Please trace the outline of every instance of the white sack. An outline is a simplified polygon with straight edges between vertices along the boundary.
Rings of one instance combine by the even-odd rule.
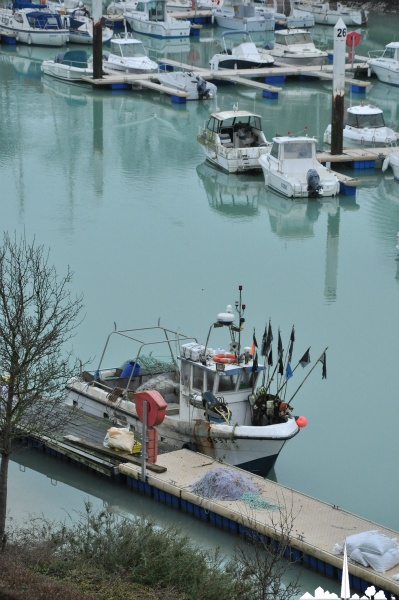
[[[134,433],[127,428],[121,428],[113,427],[108,429],[103,445],[117,450],[121,450],[132,454],[134,443]]]
[[[382,555],[390,549],[399,547],[396,540],[381,533],[377,530],[363,532],[346,537],[345,542],[348,556],[350,556],[354,550],[358,549],[364,552],[369,552]]]
[[[378,572],[382,572],[388,571],[392,568],[399,563],[399,548],[391,548],[381,555],[369,552],[363,552],[363,556],[374,570]]]

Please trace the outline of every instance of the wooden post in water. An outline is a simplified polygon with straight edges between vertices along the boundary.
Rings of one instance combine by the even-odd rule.
[[[102,78],[102,0],[93,0],[92,3],[93,34],[93,78],[98,79]]]
[[[343,128],[344,106],[345,72],[345,60],[346,38],[347,31],[346,26],[340,17],[334,28],[333,81],[332,114],[331,129],[331,155],[342,154],[343,148]]]

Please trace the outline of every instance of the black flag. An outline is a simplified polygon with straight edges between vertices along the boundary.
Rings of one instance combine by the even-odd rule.
[[[252,371],[252,373],[256,373],[258,368],[258,353],[256,352],[253,360]]]
[[[278,366],[279,366],[278,371],[279,375],[283,375],[284,373],[284,369],[282,356],[279,357]]]
[[[267,345],[267,335],[268,337],[267,330],[267,325],[266,323],[264,333],[262,339],[261,350],[261,354],[262,356],[266,356],[268,348]]]
[[[322,364],[322,379],[326,379],[327,377],[326,358],[326,352],[324,352],[320,360],[320,361]]]
[[[269,366],[273,366],[273,359],[272,348],[270,348],[270,352],[268,356],[268,364]]]
[[[284,351],[283,350],[282,342],[280,333],[280,329],[278,332],[278,353],[279,357],[282,357]]]
[[[293,345],[295,340],[295,336],[294,327],[293,325],[290,339],[290,341],[288,355],[288,362],[291,362],[292,360]]]
[[[299,362],[303,368],[309,364],[310,362],[310,347],[304,354],[302,358],[301,358]]]

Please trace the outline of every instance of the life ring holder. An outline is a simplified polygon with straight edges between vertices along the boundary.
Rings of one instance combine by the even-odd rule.
[[[236,355],[231,353],[221,353],[212,357],[214,362],[218,363],[231,364],[235,363],[236,361]]]

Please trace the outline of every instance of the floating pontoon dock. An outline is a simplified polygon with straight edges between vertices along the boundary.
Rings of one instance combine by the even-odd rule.
[[[335,579],[342,578],[343,556],[333,554],[334,544],[342,544],[345,537],[363,531],[377,530],[391,538],[399,537],[399,533],[341,509],[336,505],[318,500],[277,483],[223,463],[218,462],[207,456],[184,449],[172,450],[159,444],[159,454],[156,464],[147,464],[144,480],[140,454],[130,455],[105,448],[102,444],[105,434],[111,423],[107,420],[94,417],[79,411],[60,436],[30,438],[27,443],[57,457],[111,478],[117,483],[122,483],[134,490],[196,517],[208,524],[221,528],[233,534],[249,538],[255,532],[263,537],[265,543],[275,543],[279,538],[278,526],[280,514],[294,514],[294,521],[286,557],[307,567]],[[248,478],[259,492],[248,500],[229,501],[202,497],[193,492],[193,485],[203,476],[219,469],[230,471],[228,475]],[[382,574],[357,563],[349,562],[350,587],[363,593],[370,584],[383,590],[389,599],[399,595],[399,582],[392,578],[399,570],[398,566]]]

